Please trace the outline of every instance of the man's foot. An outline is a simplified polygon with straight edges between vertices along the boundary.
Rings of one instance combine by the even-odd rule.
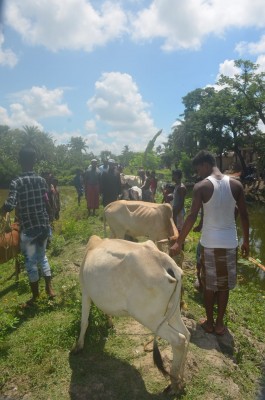
[[[218,329],[215,327],[214,332],[217,336],[221,336],[225,335],[226,331],[227,333],[227,329],[224,325],[223,327]]]
[[[46,276],[44,277],[45,281],[45,288],[46,294],[47,294],[49,299],[51,300],[56,297],[56,295],[53,290],[51,283],[51,276]]]
[[[29,308],[34,306],[34,304],[35,306],[37,302],[37,298],[32,297],[32,298],[25,302],[26,303],[21,304],[21,307],[24,308]]]
[[[205,331],[205,333],[213,334],[214,332],[214,328],[213,324],[209,324],[207,320],[208,319],[202,319],[201,321],[200,319],[200,324],[201,328]]]

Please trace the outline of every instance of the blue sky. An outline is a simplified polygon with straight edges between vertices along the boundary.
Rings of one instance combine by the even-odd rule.
[[[5,124],[13,128],[36,125],[42,130],[51,134],[57,144],[68,143],[72,136],[82,136],[93,153],[97,155],[103,150],[109,150],[118,155],[127,144],[132,151],[143,151],[149,141],[159,129],[163,130],[155,145],[167,140],[173,125],[183,111],[182,97],[196,88],[215,84],[218,74],[223,73],[232,77],[236,70],[232,61],[239,58],[248,59],[259,64],[261,70],[265,71],[265,9],[263,0],[155,0],[89,1],[85,0],[5,0],[1,18],[0,49],[0,124]]]

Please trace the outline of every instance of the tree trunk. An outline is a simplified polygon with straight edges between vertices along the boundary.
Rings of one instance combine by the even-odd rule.
[[[247,172],[247,167],[245,161],[243,157],[240,149],[239,149],[236,145],[234,149],[240,161],[242,167],[242,171],[244,175],[245,176]]]

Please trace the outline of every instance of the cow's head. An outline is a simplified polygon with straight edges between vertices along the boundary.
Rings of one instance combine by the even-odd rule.
[[[168,239],[163,239],[156,242],[158,249],[163,252],[169,255],[170,255],[172,259],[176,262],[179,267],[182,268],[182,266],[184,258],[184,252],[182,251],[177,255],[173,256],[172,257],[170,253],[170,249],[176,241],[178,237],[178,234],[177,236],[173,236],[166,238]]]

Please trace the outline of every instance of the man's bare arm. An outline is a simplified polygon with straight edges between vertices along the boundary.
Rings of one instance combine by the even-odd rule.
[[[170,248],[170,252],[172,255],[176,254],[180,251],[185,240],[185,239],[189,233],[197,219],[197,216],[202,206],[202,198],[201,193],[202,189],[200,184],[194,186],[193,194],[193,198],[190,212],[185,221],[179,236],[175,244]]]
[[[242,256],[246,258],[249,254],[249,218],[246,204],[245,199],[243,188],[241,189],[239,193],[237,201],[238,212],[240,217],[241,225],[242,229],[243,241],[241,248]]]

